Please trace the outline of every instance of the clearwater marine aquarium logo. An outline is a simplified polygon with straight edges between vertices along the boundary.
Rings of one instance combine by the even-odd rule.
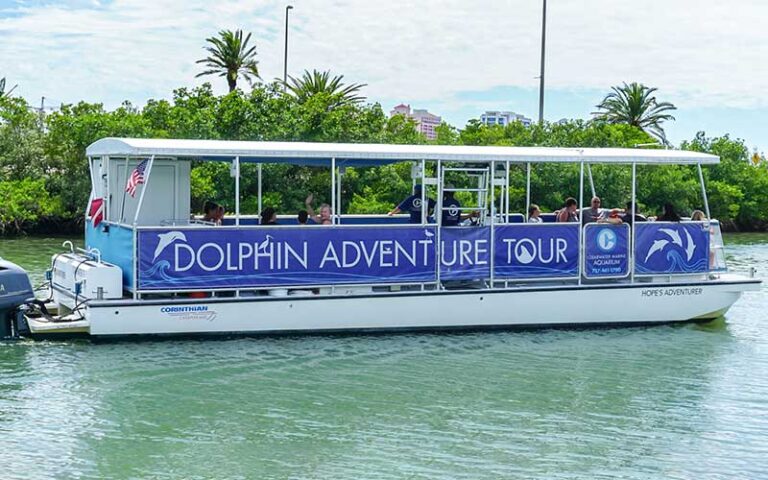
[[[618,239],[615,232],[608,228],[602,228],[597,234],[596,240],[598,248],[605,253],[609,253],[613,251],[616,247],[618,243]]]

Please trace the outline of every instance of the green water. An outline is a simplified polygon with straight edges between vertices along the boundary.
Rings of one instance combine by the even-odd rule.
[[[443,479],[539,478],[544,479],[695,479],[768,478],[768,289],[744,295],[722,322],[699,326],[451,335],[397,335],[92,344],[85,342],[21,342],[0,344],[0,479],[56,478]],[[31,269],[37,281],[62,239],[0,240],[0,255]],[[768,265],[768,236],[727,236],[730,263],[738,269]]]

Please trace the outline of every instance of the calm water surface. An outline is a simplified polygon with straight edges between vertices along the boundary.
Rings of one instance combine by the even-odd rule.
[[[768,478],[768,288],[744,296],[722,321],[699,326],[451,335],[397,335],[92,344],[84,341],[0,343],[0,478],[224,478],[413,479],[452,478],[633,479]],[[0,240],[0,255],[28,267],[39,283],[51,253],[58,251],[62,239]],[[738,270],[753,264],[768,270],[768,235],[727,237],[731,264]]]

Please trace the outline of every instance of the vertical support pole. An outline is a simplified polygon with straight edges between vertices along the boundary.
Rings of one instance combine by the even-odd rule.
[[[118,219],[118,223],[123,223],[126,195],[126,191],[123,187],[122,199],[120,209],[120,218]],[[124,181],[127,182],[128,178],[129,163],[129,159],[127,156],[125,160],[124,177]]]
[[[578,284],[582,285],[583,265],[583,258],[584,254],[583,249],[584,244],[583,225],[581,215],[582,217],[584,206],[584,163],[582,159],[580,163],[579,201],[578,220],[579,235],[578,238],[579,245],[578,252],[579,257],[578,260]]]
[[[132,255],[133,259],[132,264],[133,294],[133,299],[137,299],[139,287],[137,282],[138,280],[137,274],[138,264],[138,251],[137,236],[138,234],[136,226],[132,230]]]
[[[510,163],[507,159],[505,167],[506,169],[506,184],[505,207],[505,211],[504,224],[509,223],[510,209],[510,190],[509,186],[510,180]]]
[[[529,162],[527,163],[526,182],[526,209],[524,215],[525,215],[526,223],[529,219],[529,212],[531,201],[531,193],[530,189],[531,179],[531,163]]]
[[[436,163],[437,173],[437,179],[438,183],[437,188],[436,211],[435,215],[436,227],[436,234],[434,238],[436,239],[435,247],[436,265],[436,289],[440,291],[441,279],[441,275],[440,277],[442,262],[441,237],[443,209],[444,183],[444,174],[441,161],[439,158]],[[460,211],[458,215],[462,215]]]
[[[235,171],[235,225],[238,226],[240,225],[240,165],[239,156],[237,156],[234,161]]]
[[[345,172],[346,167],[338,167],[337,190],[337,194],[338,216],[338,224],[341,224],[342,204],[342,182],[343,176]]]
[[[148,165],[146,170],[145,181],[143,185],[135,214],[133,223],[134,229],[137,224],[138,218],[143,206],[144,197],[147,190],[149,186],[151,179],[151,173],[156,155],[152,155],[149,160]]]
[[[632,210],[630,213],[632,216],[632,222],[630,236],[630,252],[629,256],[630,262],[630,277],[631,283],[634,283],[635,271],[635,238],[636,222],[634,218],[637,209],[636,202],[636,185],[637,181],[636,174],[636,163],[632,162],[632,188],[631,192]]]
[[[595,188],[590,164],[587,164],[588,179],[589,179],[591,190],[592,198],[596,197],[596,192]]]
[[[106,179],[99,179],[102,183],[103,193],[106,199],[105,212],[104,218],[105,220],[114,222],[114,220],[111,216],[111,183],[110,166],[111,168],[110,158],[107,156],[102,156],[101,159],[102,163],[102,167],[106,173]]]
[[[335,194],[336,188],[335,184],[336,180],[336,160],[334,156],[331,160],[331,214],[332,224],[336,224],[336,196]]]
[[[701,163],[697,164],[699,178],[700,182],[702,197],[706,215],[707,219],[711,220],[711,218],[705,184]]]
[[[428,206],[426,203],[426,186],[425,182],[426,176],[426,163],[424,158],[421,161],[421,218],[421,224],[426,224],[428,217]]]
[[[259,216],[259,223],[261,223],[261,212],[264,210],[261,204],[261,163],[256,164],[256,176],[257,192],[259,200],[259,211],[257,212]]]
[[[490,211],[491,215],[490,220],[490,236],[489,234],[490,242],[490,270],[489,274],[490,280],[490,287],[494,288],[494,270],[495,248],[495,218],[496,214],[495,203],[495,161],[490,161]]]

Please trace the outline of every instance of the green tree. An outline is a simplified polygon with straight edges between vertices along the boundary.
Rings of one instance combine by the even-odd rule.
[[[320,94],[324,94],[334,99],[331,106],[358,103],[365,100],[364,96],[359,95],[360,90],[367,84],[354,84],[345,85],[343,82],[343,75],[338,75],[331,77],[331,72],[327,71],[321,72],[314,69],[311,73],[306,69],[300,78],[296,78],[289,76],[289,80],[285,83],[286,90],[300,103],[304,103],[310,100],[314,96]]]
[[[0,181],[0,198],[5,199],[0,204],[0,234],[11,233],[22,233],[25,229],[25,225],[38,221],[45,217],[58,216],[63,213],[59,200],[51,197],[45,186],[45,180],[26,178],[22,180]]]
[[[200,73],[195,77],[216,74],[226,77],[230,92],[236,89],[238,77],[241,75],[251,83],[253,78],[260,78],[256,59],[256,45],[248,46],[251,36],[250,32],[243,40],[243,30],[237,30],[233,32],[229,30],[221,30],[217,37],[212,37],[205,39],[210,45],[203,48],[209,53],[208,57],[198,60],[196,63],[205,65],[208,70]]]
[[[624,123],[639,128],[656,137],[666,144],[666,139],[662,124],[665,120],[676,120],[669,112],[676,110],[675,106],[668,102],[658,102],[654,94],[658,89],[648,87],[640,83],[634,82],[630,84],[625,83],[620,87],[616,86],[612,87],[612,92],[607,95],[597,107],[599,111],[593,113],[596,120],[612,123]]]

